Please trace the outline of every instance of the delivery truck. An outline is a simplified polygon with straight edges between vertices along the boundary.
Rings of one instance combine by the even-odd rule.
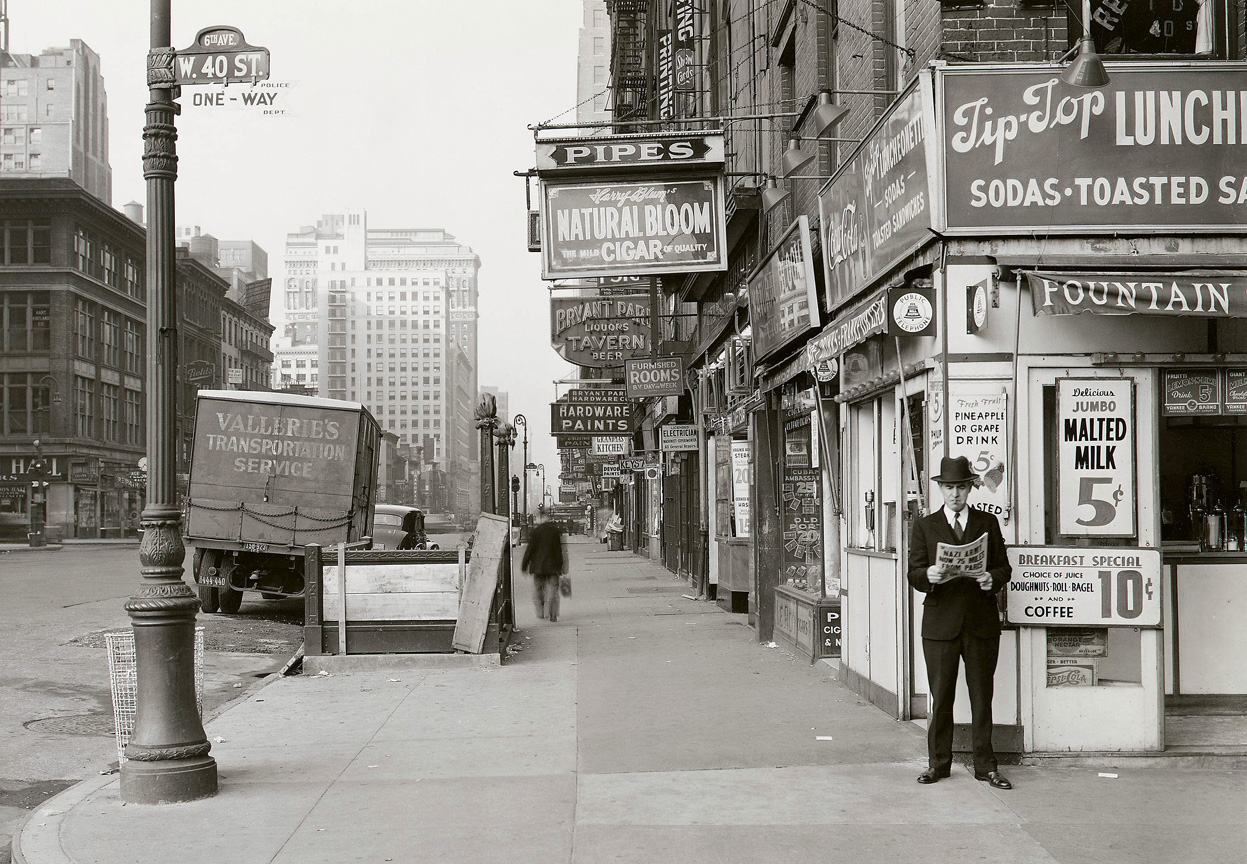
[[[193,571],[203,611],[237,613],[245,591],[260,592],[265,598],[300,597],[304,593],[303,560],[305,547],[312,543],[326,547],[343,542],[352,543],[371,536],[381,430],[366,407],[354,402],[281,393],[201,390],[197,397],[184,530],[187,543],[193,547]]]

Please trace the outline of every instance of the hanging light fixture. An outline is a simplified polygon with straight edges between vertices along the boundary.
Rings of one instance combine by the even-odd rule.
[[[763,213],[768,213],[777,207],[790,193],[788,189],[779,187],[776,178],[772,177],[768,177],[761,197]]]
[[[814,159],[815,155],[813,151],[807,152],[803,150],[799,141],[794,135],[789,141],[787,149],[781,160],[782,170],[782,176],[787,177],[794,173]]]
[[[813,113],[812,120],[815,137],[821,138],[832,130],[848,114],[848,109],[833,102],[831,91],[824,90],[819,92],[818,101]]]
[[[1082,25],[1083,33],[1077,45],[1077,54],[1060,76],[1063,82],[1072,86],[1088,88],[1096,88],[1104,86],[1109,83],[1109,76],[1102,60],[1096,52],[1093,39],[1090,34],[1090,0],[1083,0]]]

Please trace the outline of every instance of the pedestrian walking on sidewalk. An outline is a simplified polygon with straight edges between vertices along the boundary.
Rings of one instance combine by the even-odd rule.
[[[546,520],[537,525],[532,531],[522,561],[522,571],[532,575],[534,580],[534,602],[539,618],[557,622],[560,603],[560,580],[568,570],[568,559],[562,531],[558,523],[552,520]]]
[[[965,457],[943,457],[936,480],[945,502],[942,508],[915,521],[910,542],[907,579],[914,589],[927,595],[923,603],[922,641],[931,693],[928,734],[928,768],[917,777],[918,783],[931,784],[950,776],[952,760],[953,708],[959,666],[963,661],[971,705],[974,776],[998,789],[1012,789],[1011,783],[999,773],[992,743],[992,700],[1001,629],[996,595],[1009,580],[1011,571],[1006,554],[1002,532],[996,516],[967,506],[969,493],[978,479]],[[986,539],[986,567],[975,576],[958,575],[938,554],[938,545],[961,546],[971,544],[985,535]]]

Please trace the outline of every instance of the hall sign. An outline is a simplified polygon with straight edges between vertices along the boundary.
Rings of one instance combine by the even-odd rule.
[[[1086,313],[1119,315],[1132,314],[1168,317],[1181,316],[1220,318],[1247,318],[1247,276],[1238,271],[1201,270],[1178,273],[1024,271],[1030,290],[1034,314],[1067,315]]]
[[[650,306],[647,298],[617,296],[613,297],[551,298],[551,344],[564,359],[576,365],[594,367],[619,367],[628,360],[648,355],[650,348]]]
[[[1107,62],[1110,83],[1095,89],[1070,88],[1060,81],[1061,66],[992,68],[946,67],[935,70],[945,187],[937,229],[949,234],[1103,233],[1146,230],[1213,232],[1241,229],[1247,221],[1247,175],[1243,155],[1247,121],[1243,108],[1247,92],[1247,71],[1234,63]]]
[[[809,218],[802,214],[788,229],[762,263],[748,278],[749,307],[755,358],[761,360],[803,334],[818,327],[820,322],[817,296],[815,289],[814,260],[811,252]]]
[[[1010,624],[1049,627],[1065,625],[1102,627],[1125,626],[1154,628],[1161,626],[1161,555],[1158,549],[1134,547],[1082,547],[1021,546],[1007,548],[1007,554],[1012,570],[1007,592],[1007,618]]]
[[[586,404],[556,402],[551,404],[552,415],[550,432],[554,435],[630,435],[636,431],[634,411],[632,403]]]

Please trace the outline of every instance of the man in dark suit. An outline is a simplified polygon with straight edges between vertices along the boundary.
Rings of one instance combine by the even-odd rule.
[[[965,457],[943,457],[936,481],[944,498],[943,508],[915,521],[910,542],[907,579],[914,589],[927,595],[923,604],[922,640],[931,694],[928,735],[929,767],[918,776],[918,783],[929,784],[950,776],[952,758],[953,708],[959,664],[963,661],[971,705],[974,776],[998,789],[1012,789],[1011,783],[1000,774],[992,745],[992,708],[993,686],[1001,629],[996,596],[1008,581],[1011,573],[1000,526],[995,516],[967,506],[969,493],[978,478]],[[938,560],[937,544],[964,545],[982,536],[987,535],[986,571],[976,578],[952,575]]]

